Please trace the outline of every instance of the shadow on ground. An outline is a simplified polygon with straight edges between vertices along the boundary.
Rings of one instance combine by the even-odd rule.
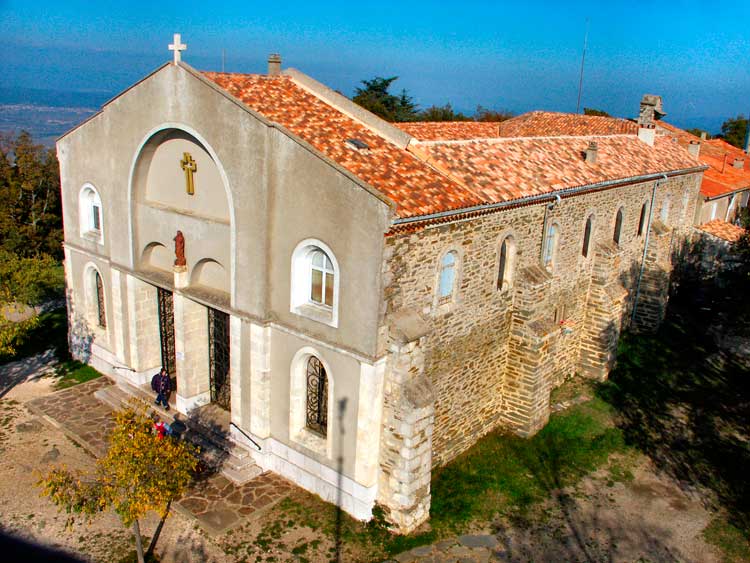
[[[697,489],[706,504],[723,507],[734,525],[748,533],[750,529],[750,481],[746,477],[750,464],[750,364],[740,351],[742,341],[747,343],[749,314],[741,293],[693,285],[684,287],[671,299],[668,317],[657,335],[628,335],[622,340],[616,369],[610,374],[610,379],[599,388],[599,395],[616,408],[620,427],[628,444],[635,446],[650,457],[656,466],[680,482],[684,489]]]

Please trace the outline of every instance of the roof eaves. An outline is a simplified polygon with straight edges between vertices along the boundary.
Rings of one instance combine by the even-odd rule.
[[[705,196],[703,201],[711,201],[725,197],[729,195],[736,194],[740,192],[750,190],[750,185],[742,187],[728,190],[719,194],[711,196]]]
[[[392,220],[392,226],[397,227],[417,223],[427,223],[437,220],[446,219],[452,216],[472,214],[481,214],[500,210],[504,208],[528,205],[560,197],[570,197],[586,192],[603,190],[623,185],[660,179],[665,176],[676,176],[705,171],[706,165],[688,168],[610,180],[593,184],[569,187],[540,194],[486,204],[482,204],[464,208],[460,208],[424,215],[399,218]]]

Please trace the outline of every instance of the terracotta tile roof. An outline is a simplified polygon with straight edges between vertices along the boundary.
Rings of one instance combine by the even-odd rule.
[[[637,135],[637,125],[633,122],[619,118],[541,111],[533,111],[515,117],[500,123],[499,136],[506,137],[561,136],[571,135],[576,136],[599,135]]]
[[[721,139],[716,139],[701,141],[699,137],[660,120],[657,124],[657,131],[676,140],[682,146],[686,146],[692,141],[702,142],[699,157],[700,161],[710,167],[705,171],[700,193],[705,197],[710,198],[719,197],[740,190],[750,188],[750,157],[742,150],[727,143]],[[738,169],[732,165],[736,157],[744,160],[743,167]]]
[[[397,127],[416,138],[424,141],[447,140],[456,140],[499,137],[499,124],[494,122],[456,121],[454,122],[409,122],[393,123]]]
[[[205,72],[204,75],[254,110],[284,127],[332,160],[395,202],[398,216],[409,217],[471,206],[481,203],[471,191],[431,168],[412,154],[389,142],[359,122],[349,117],[298,85],[289,77]],[[347,146],[347,139],[359,139],[369,145],[369,150],[358,150]]]
[[[322,154],[395,202],[397,217],[409,218],[512,200],[532,195],[551,193],[556,190],[614,180],[625,180],[639,175],[695,168],[699,163],[667,138],[650,147],[632,135],[593,137],[600,143],[597,164],[585,164],[582,154],[591,138],[577,137],[411,143],[408,149],[401,148],[304,88],[289,76],[249,75],[205,72],[205,76],[249,107],[309,144]],[[347,146],[349,138],[365,142],[368,148],[361,150]]]
[[[419,122],[395,123],[396,126],[418,139],[424,141],[457,140],[505,137],[570,136],[637,134],[637,125],[625,119],[543,111],[532,111],[501,122]]]
[[[505,201],[553,192],[561,189],[589,185],[611,180],[624,179],[649,174],[695,168],[701,164],[684,150],[668,139],[659,139],[652,148],[634,136],[621,135],[601,137],[569,137],[484,140],[428,143],[417,145],[412,149],[422,151],[426,160],[440,170],[471,186],[486,202]],[[595,164],[585,163],[583,154],[591,139],[598,142],[598,156]]]
[[[743,228],[719,219],[715,219],[697,227],[701,230],[709,234],[727,241],[730,242],[737,242],[742,237],[745,232]]]

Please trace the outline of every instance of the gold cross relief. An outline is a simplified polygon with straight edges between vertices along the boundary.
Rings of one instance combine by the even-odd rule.
[[[180,161],[181,167],[185,171],[186,189],[188,195],[194,195],[195,192],[194,187],[194,178],[193,174],[197,171],[197,164],[188,152],[184,152],[182,160]]]

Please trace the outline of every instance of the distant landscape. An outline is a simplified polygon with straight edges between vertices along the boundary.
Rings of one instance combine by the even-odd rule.
[[[115,92],[64,91],[14,87],[0,87],[0,133],[17,133],[22,130],[28,131],[35,141],[47,146],[54,146],[56,139],[98,111],[104,103],[116,95]],[[668,115],[665,120],[681,128],[697,128],[708,131],[712,135],[720,132],[724,118],[714,117],[695,117],[689,120],[671,119]],[[544,108],[526,108],[525,111]],[[465,111],[467,115],[472,111]]]
[[[95,113],[113,94],[106,92],[87,92],[63,91],[23,88],[0,88],[0,132],[18,132],[22,130],[28,131],[36,141],[48,146],[53,146],[57,138]]]

